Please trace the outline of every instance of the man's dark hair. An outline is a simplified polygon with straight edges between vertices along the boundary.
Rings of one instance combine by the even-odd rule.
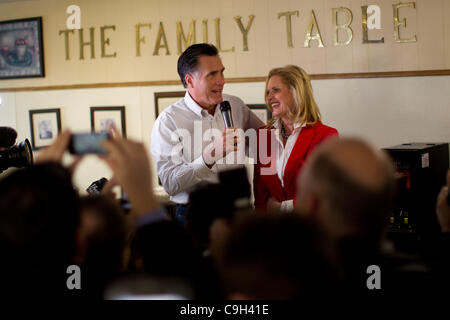
[[[85,280],[88,293],[90,298],[101,298],[105,284],[118,276],[122,272],[123,260],[123,254],[127,239],[128,233],[127,225],[123,210],[116,200],[108,196],[102,195],[94,195],[80,198],[80,213],[81,217],[89,217],[94,223],[95,227],[88,227],[83,234],[86,234],[86,244],[84,266],[86,271],[83,280]]]
[[[15,171],[0,181],[0,252],[2,252],[2,262],[0,266],[0,275],[3,293],[7,293],[12,295],[25,293],[31,296],[38,294],[42,297],[55,296],[60,297],[63,292],[68,294],[66,284],[67,275],[66,271],[68,266],[72,264],[72,260],[75,250],[75,235],[79,220],[78,209],[79,201],[78,196],[72,185],[70,174],[60,165],[51,163],[38,165]]]
[[[0,148],[9,148],[13,146],[16,140],[17,136],[17,134],[16,130],[10,127],[2,126],[0,126]]]
[[[257,299],[292,299],[321,292],[325,286],[331,287],[333,278],[318,241],[316,229],[297,215],[280,215],[258,214],[239,219],[233,228],[229,236],[223,252],[218,260],[218,265],[225,291],[229,294],[238,293]]]
[[[217,56],[218,52],[217,48],[213,45],[205,43],[201,43],[199,44],[195,44],[188,47],[180,56],[178,60],[177,70],[184,87],[187,88],[187,85],[185,81],[185,76],[192,73],[196,71],[198,64],[200,56]]]

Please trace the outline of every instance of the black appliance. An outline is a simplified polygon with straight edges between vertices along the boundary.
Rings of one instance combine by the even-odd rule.
[[[449,143],[407,143],[383,149],[390,155],[395,164],[397,183],[397,193],[392,212],[388,219],[388,234],[395,240],[403,239],[426,240],[431,239],[440,233],[440,231],[435,210],[436,204],[437,196],[441,188],[446,182],[446,174],[449,167]]]

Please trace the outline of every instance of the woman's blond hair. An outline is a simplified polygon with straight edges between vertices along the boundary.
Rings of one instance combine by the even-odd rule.
[[[288,117],[295,123],[312,125],[321,120],[321,116],[320,111],[314,99],[312,88],[309,76],[302,68],[294,65],[288,65],[284,67],[275,68],[270,71],[266,81],[265,92],[265,99],[266,105],[271,112],[273,111],[271,106],[268,102],[267,97],[267,88],[269,80],[272,76],[279,75],[283,83],[289,87],[293,96],[295,105],[288,111]],[[271,128],[278,118],[273,118],[268,121],[267,127]]]

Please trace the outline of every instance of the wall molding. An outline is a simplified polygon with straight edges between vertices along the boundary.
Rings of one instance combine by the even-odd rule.
[[[102,88],[125,87],[148,86],[181,85],[180,80],[165,80],[163,81],[146,81],[128,82],[106,83],[81,84],[65,85],[41,86],[20,87],[0,88],[0,92],[40,91],[53,90],[83,89],[92,88]],[[374,72],[360,73],[348,73],[326,74],[315,74],[309,76],[313,80],[334,79],[373,78],[404,77],[442,76],[450,75],[450,69],[443,70],[433,70],[411,71]],[[265,82],[266,77],[241,77],[237,78],[227,78],[225,82],[229,83]]]

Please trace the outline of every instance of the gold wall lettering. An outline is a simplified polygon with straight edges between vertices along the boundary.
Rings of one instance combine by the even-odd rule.
[[[310,45],[310,41],[314,40],[318,40],[318,45],[319,49],[324,47],[318,24],[315,15],[314,10],[312,10],[311,14],[311,18],[305,37],[304,47],[309,49]],[[314,27],[317,29],[317,33],[313,36],[311,35]]]
[[[286,17],[286,30],[287,40],[287,44],[289,48],[293,48],[292,33],[292,25],[291,16],[294,15],[299,16],[299,11],[297,10],[295,11],[290,11],[278,13],[278,19],[280,19],[282,17]]]
[[[222,49],[221,45],[221,41],[220,24],[220,18],[215,18],[215,28],[216,42],[216,46],[219,52],[233,52],[235,51],[235,47],[233,46],[229,49]]]
[[[165,48],[166,50],[166,55],[170,55],[170,53],[167,40],[164,29],[163,23],[161,21],[160,24],[158,32],[156,39],[153,55],[159,55],[159,51],[161,48]],[[163,41],[163,44],[161,44],[161,41]]]
[[[101,45],[101,57],[103,58],[107,58],[111,57],[115,58],[117,55],[116,51],[112,54],[106,54],[106,45],[110,45],[110,39],[105,37],[105,31],[109,29],[112,29],[114,32],[116,28],[114,25],[110,25],[112,26],[104,26],[100,27]]]
[[[181,21],[177,21],[176,23],[177,31],[177,52],[180,56],[183,50],[183,45],[184,43],[184,48],[186,48],[195,43],[196,43],[195,21],[195,20],[191,20],[187,37],[185,36],[182,25]]]
[[[79,60],[84,60],[84,48],[85,46],[89,46],[91,50],[90,49],[91,55],[91,59],[95,59],[94,37],[94,27],[90,27],[92,28],[89,28],[90,34],[90,41],[86,42],[84,42],[84,34],[83,36],[84,29],[82,28],[78,30],[79,36]]]
[[[417,42],[417,38],[415,34],[414,37],[408,39],[404,39],[400,37],[400,27],[402,27],[406,28],[406,18],[404,18],[400,23],[399,18],[399,9],[403,7],[411,7],[415,10],[415,2],[410,2],[406,3],[401,3],[395,4],[393,5],[394,17],[394,42],[401,43],[413,42]]]
[[[248,34],[252,25],[253,21],[255,17],[254,15],[250,15],[249,18],[249,20],[246,28],[244,28],[241,20],[241,16],[238,16],[234,17],[235,20],[242,34],[243,38],[243,51],[249,51],[248,46]]]
[[[203,43],[208,43],[208,19],[203,19],[202,21],[203,37]]]
[[[59,35],[64,34],[65,53],[65,60],[70,60],[69,39],[69,33],[74,33],[74,30],[72,29],[64,29],[66,30],[61,30],[59,31]]]
[[[139,23],[135,25],[135,30],[136,48],[136,57],[141,56],[141,48],[140,44],[143,43],[145,44],[145,37],[141,37],[140,33],[140,29],[146,27],[151,28],[151,24],[149,23],[145,24]]]
[[[382,39],[374,40],[369,40],[368,37],[367,17],[367,10],[368,6],[361,6],[362,14],[362,26],[363,38],[362,42],[363,44],[372,43],[384,43],[384,37],[380,38]]]
[[[348,46],[353,41],[353,30],[351,26],[353,19],[353,13],[349,8],[348,7],[331,8],[334,46]],[[415,8],[415,2],[393,4],[393,38],[396,43],[417,42],[416,34],[411,38],[402,38],[400,34],[400,28],[406,28],[406,18],[400,19],[399,12],[401,8]],[[196,27],[196,20],[190,20],[188,32],[184,33],[182,21],[176,21],[176,34],[177,54],[181,54],[184,49],[197,42]],[[310,19],[305,35],[304,48],[310,48],[310,43],[313,39],[318,42],[317,47],[324,48],[322,37],[314,10],[311,10]],[[95,27],[89,27],[88,42],[85,38],[84,29],[78,29],[79,43],[79,60],[85,60],[85,47],[90,47],[90,58],[95,60]],[[101,58],[117,58],[117,52],[107,53],[108,48],[111,44],[111,37],[106,36],[108,31],[116,31],[116,25],[100,26],[100,44]],[[233,18],[242,36],[243,46],[243,51],[249,51],[248,39],[256,16],[250,14],[245,27],[241,15]],[[136,23],[135,28],[135,39],[136,57],[140,57],[142,53],[142,44],[146,43],[146,34],[152,29],[151,23]],[[277,19],[285,18],[287,47],[294,48],[293,40],[292,17],[299,17],[299,10],[276,13]],[[160,55],[161,49],[165,49],[165,55],[171,54],[163,23],[161,20],[156,36],[153,51],[154,56]],[[362,5],[361,9],[362,29],[362,44],[377,44],[384,43],[384,37],[376,40],[369,40],[367,5]],[[219,52],[235,52],[235,45],[227,49],[222,48],[220,25],[220,18],[216,17],[214,21],[216,46]],[[65,60],[70,60],[70,35],[76,34],[74,30],[64,29],[59,31],[58,35],[63,37],[65,53]],[[202,38],[205,43],[209,43],[208,30],[208,18],[201,19],[202,27]],[[347,34],[346,39],[339,39],[339,34],[343,29]],[[344,19],[342,24],[338,23],[338,19]]]
[[[352,22],[353,18],[352,12],[347,8],[341,7],[339,8],[333,8],[332,10],[333,26],[335,30],[334,32],[333,43],[334,46],[341,46],[345,45],[346,46],[350,44],[352,40],[353,36],[353,31],[350,26]],[[338,37],[339,29],[344,29],[347,33],[347,40],[343,42],[339,42]],[[338,24],[338,13],[340,12],[344,12],[347,16],[347,21],[343,24]]]

